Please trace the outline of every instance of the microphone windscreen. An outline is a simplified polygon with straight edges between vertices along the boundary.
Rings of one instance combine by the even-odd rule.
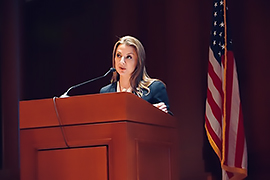
[[[112,67],[111,69],[110,67],[110,72],[115,72],[116,70],[116,69]]]

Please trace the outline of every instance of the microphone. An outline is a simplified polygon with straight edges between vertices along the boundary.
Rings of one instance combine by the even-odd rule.
[[[114,72],[117,70],[114,68],[110,68],[104,75],[97,77],[93,79],[91,79],[89,80],[76,85],[72,86],[62,95],[61,94],[60,98],[70,97],[68,95],[68,92],[72,89],[76,88],[83,85],[94,81],[105,77],[109,74],[109,73]]]

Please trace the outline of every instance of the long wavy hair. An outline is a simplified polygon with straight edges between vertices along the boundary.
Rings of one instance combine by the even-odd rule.
[[[150,78],[146,71],[145,64],[145,57],[146,59],[145,51],[143,46],[139,40],[131,36],[124,36],[117,41],[114,46],[112,56],[112,62],[114,69],[115,67],[115,59],[116,51],[119,45],[122,44],[134,47],[136,49],[137,57],[138,57],[137,62],[135,69],[131,75],[130,80],[130,84],[133,92],[135,92],[138,96],[142,96],[143,89],[147,90],[148,94],[150,92],[149,85],[150,87],[151,83],[155,81],[157,79],[154,79]],[[112,83],[118,81],[120,77],[118,73],[114,71],[111,81]]]

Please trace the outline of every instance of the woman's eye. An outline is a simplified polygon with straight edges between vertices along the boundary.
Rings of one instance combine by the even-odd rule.
[[[120,54],[116,54],[117,57],[120,58],[121,58],[121,55]]]
[[[128,55],[127,58],[128,59],[132,59],[132,56]]]

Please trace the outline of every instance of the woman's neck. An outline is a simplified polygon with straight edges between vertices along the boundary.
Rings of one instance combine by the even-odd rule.
[[[131,85],[130,84],[129,78],[123,78],[123,77],[119,79],[120,87],[123,88],[127,89],[130,88]]]

